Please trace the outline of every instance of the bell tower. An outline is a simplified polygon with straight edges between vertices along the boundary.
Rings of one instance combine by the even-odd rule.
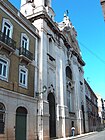
[[[35,5],[37,6],[35,7],[40,6],[46,6],[44,7],[48,6],[51,7],[51,0],[43,0],[37,1],[39,0],[33,0]]]
[[[26,17],[29,17],[41,11],[43,12],[43,11],[47,12],[48,15],[53,19],[54,19],[55,14],[52,8],[51,7],[51,0],[21,0],[21,5],[20,9],[21,13]]]

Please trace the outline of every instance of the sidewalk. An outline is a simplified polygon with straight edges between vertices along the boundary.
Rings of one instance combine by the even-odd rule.
[[[72,140],[78,138],[83,137],[94,134],[98,133],[96,130],[95,132],[91,132],[79,135],[68,137],[64,138],[52,139],[55,140]]]

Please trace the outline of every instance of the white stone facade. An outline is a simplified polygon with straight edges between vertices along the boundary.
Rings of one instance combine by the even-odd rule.
[[[27,14],[26,16],[33,24],[39,31],[40,38],[39,45],[39,54],[38,52],[39,58],[38,62],[39,70],[39,75],[38,79],[39,87],[40,92],[44,84],[45,85],[49,88],[48,89],[47,94],[44,94],[42,98],[41,96],[41,100],[44,99],[41,101],[43,116],[43,130],[39,125],[38,131],[40,131],[42,136],[38,136],[41,138],[39,139],[43,138],[46,139],[48,135],[48,137],[63,137],[70,136],[71,134],[71,130],[72,124],[75,126],[76,130],[76,134],[80,134],[88,131],[86,113],[86,104],[84,90],[84,75],[83,68],[84,63],[81,58],[80,53],[80,52],[76,38],[77,33],[76,32],[70,21],[68,16],[64,16],[63,22],[59,23],[60,24],[55,24],[52,18],[54,15],[50,16],[50,12],[49,7],[51,10],[51,4],[49,5],[46,0],[46,5],[43,0],[40,1],[40,3],[34,0],[34,4],[36,4],[36,7],[33,14]],[[55,134],[51,128],[50,121],[48,122],[44,116],[46,115],[46,116],[49,121],[50,117],[50,108],[48,100],[48,96],[49,94],[53,94],[55,99],[55,123]],[[67,65],[71,69],[72,75],[72,80],[70,84],[71,84],[68,90],[69,90],[70,94],[70,102],[71,113],[67,105],[67,82],[68,82],[66,78],[66,69]],[[21,11],[25,16],[24,12],[27,5],[28,4],[24,4],[26,5],[21,7]],[[66,46],[64,41],[66,38],[70,49],[68,50],[67,46]],[[45,101],[46,103],[46,108],[44,108],[44,105],[43,101]],[[39,124],[41,123],[39,119]],[[37,7],[37,3],[39,4]],[[82,107],[83,105],[83,109],[82,111]]]
[[[36,63],[35,80],[35,92],[37,91],[40,93],[39,96],[31,97],[2,89],[0,91],[0,99],[4,104],[6,108],[6,127],[10,129],[12,133],[8,133],[8,140],[10,135],[15,140],[15,135],[16,109],[19,107],[24,107],[27,111],[27,140],[32,140],[36,139],[43,140],[47,140],[54,137],[66,137],[71,135],[71,127],[74,126],[75,128],[75,134],[79,134],[84,133],[88,131],[86,113],[86,104],[84,90],[84,74],[83,67],[85,64],[81,57],[79,48],[78,43],[76,39],[77,34],[68,16],[64,15],[63,21],[59,24],[54,22],[54,12],[51,6],[51,0],[45,0],[47,1],[42,0],[38,1],[39,0],[21,0],[21,12],[26,18],[30,20],[33,25],[39,30],[39,40],[36,49],[37,54],[35,54],[35,58],[37,58]],[[43,94],[41,93],[45,84],[47,87],[47,91]],[[3,139],[5,139],[5,135]]]

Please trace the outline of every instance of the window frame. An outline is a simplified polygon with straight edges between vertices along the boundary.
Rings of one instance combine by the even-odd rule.
[[[26,66],[19,66],[19,86],[24,87],[22,88],[27,88],[28,82],[28,69],[24,67]],[[21,78],[22,76],[22,80]],[[25,78],[25,80],[23,79]],[[25,81],[25,83],[23,82]],[[24,74],[24,72],[25,72],[25,73]],[[21,83],[21,81],[22,81],[22,82]],[[24,76],[25,76],[25,77],[24,77]]]
[[[53,43],[51,38],[49,38],[49,42],[48,49],[49,54],[52,55],[53,53]]]
[[[6,76],[3,76],[3,71],[2,69],[2,74],[0,76],[0,80],[8,81],[9,72],[9,68],[10,62],[6,57],[2,57],[0,54],[0,59],[6,62],[6,64],[2,65],[3,69],[5,65],[6,67]],[[0,61],[0,64],[2,64],[4,63]]]
[[[27,50],[29,50],[29,39],[28,36],[25,33],[21,33],[21,47]],[[25,43],[25,45],[23,45],[23,40],[24,40]],[[26,42],[27,42],[27,46],[25,46],[26,45]],[[23,39],[23,38],[25,38]],[[27,39],[25,40],[25,39]],[[27,40],[27,41],[26,40]]]
[[[3,22],[2,22],[2,31],[4,33],[4,29],[6,26],[7,30],[9,30],[10,32],[8,37],[12,38],[12,34],[13,34],[13,26],[9,19],[5,19],[5,18],[3,18]],[[8,24],[10,26],[10,28],[5,25],[5,23]],[[5,35],[7,35],[7,33]],[[10,30],[9,29],[10,29]],[[8,31],[7,32],[8,32]]]

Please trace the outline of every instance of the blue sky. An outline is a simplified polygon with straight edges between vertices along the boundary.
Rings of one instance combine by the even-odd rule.
[[[84,62],[85,60],[86,65],[84,68],[84,73],[85,79],[86,79],[93,90],[94,92],[100,94],[105,100],[105,24],[101,7],[100,2],[100,0],[52,0],[52,6],[54,10],[56,15],[55,17],[55,21],[59,22],[62,21],[64,13],[67,10],[69,10],[69,15],[70,19],[76,30],[78,34],[77,40],[78,39],[82,55]],[[20,1],[22,0],[9,0],[13,5],[19,9],[20,7]]]

